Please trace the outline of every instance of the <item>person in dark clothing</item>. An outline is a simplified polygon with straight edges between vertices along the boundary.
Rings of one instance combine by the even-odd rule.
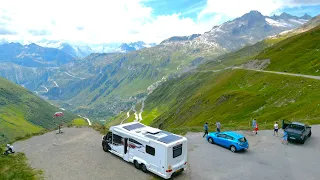
[[[205,137],[208,133],[208,123],[206,122],[204,126],[205,133],[204,133],[203,137]]]
[[[4,155],[8,155],[10,151],[10,153],[15,153],[13,146],[9,144],[8,143],[6,147],[7,149],[4,153]]]
[[[221,125],[219,121],[217,123],[216,121],[217,132],[220,133]]]

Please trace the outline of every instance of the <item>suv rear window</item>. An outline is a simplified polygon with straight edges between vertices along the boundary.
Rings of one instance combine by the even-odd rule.
[[[241,138],[238,140],[241,142],[246,142],[247,141],[245,137]]]
[[[294,124],[290,124],[289,127],[290,128],[302,131],[304,128],[305,127],[300,125]]]
[[[182,153],[182,144],[178,145],[173,147],[173,158],[179,157]]]

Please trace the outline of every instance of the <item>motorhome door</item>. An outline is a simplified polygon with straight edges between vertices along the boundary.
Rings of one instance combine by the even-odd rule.
[[[114,133],[112,135],[112,140],[111,149],[119,156],[123,157],[124,151],[124,138],[121,136]]]
[[[128,145],[128,138],[124,138],[123,141],[124,139],[124,148],[123,152],[124,150],[123,158],[125,161],[129,161],[129,153],[130,149]]]

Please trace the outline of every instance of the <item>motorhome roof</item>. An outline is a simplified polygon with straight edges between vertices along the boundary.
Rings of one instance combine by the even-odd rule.
[[[145,138],[149,140],[154,140],[165,144],[169,144],[177,141],[183,139],[183,137],[176,135],[172,133],[168,132],[155,128],[149,127],[137,122],[132,122],[134,123],[128,123],[115,126],[113,127],[119,128],[123,131],[125,131],[130,132],[130,133],[140,137]]]

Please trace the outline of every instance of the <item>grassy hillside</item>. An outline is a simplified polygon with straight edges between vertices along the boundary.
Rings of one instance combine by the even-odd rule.
[[[151,114],[156,114],[155,118],[151,125],[175,131],[194,131],[202,130],[202,126],[205,122],[209,122],[212,127],[216,121],[220,121],[226,129],[248,128],[250,120],[255,117],[260,124],[260,128],[270,128],[275,121],[279,121],[283,119],[292,120],[296,120],[308,123],[320,123],[320,95],[317,90],[320,88],[320,81],[304,78],[270,74],[243,70],[230,70],[219,73],[205,73],[201,72],[185,76],[178,79],[169,81],[157,89],[147,98],[146,103],[145,115],[147,118]]]
[[[144,49],[126,54],[110,54],[92,55],[85,60],[82,60],[73,65],[64,68],[73,75],[77,77],[85,77],[85,79],[76,78],[72,79],[70,76],[60,72],[53,78],[60,87],[51,88],[45,95],[60,104],[66,109],[70,109],[79,114],[84,114],[92,119],[98,120],[108,118],[128,109],[140,99],[146,96],[149,87],[173,74],[179,73],[187,69],[193,68],[206,61],[211,60],[223,52],[215,47],[207,47],[188,45],[160,45],[158,46]],[[45,86],[50,87],[51,82]]]
[[[214,70],[223,69],[227,67],[240,65],[250,60],[254,60],[256,56],[265,49],[281,41],[286,38],[281,36],[281,37],[272,38],[268,38],[253,45],[247,46],[237,51],[229,53],[226,54],[221,56],[214,61],[210,61],[199,66],[198,70]]]
[[[320,26],[318,26],[311,30],[294,36],[280,42],[274,45],[260,53],[255,59],[271,59],[271,64],[266,68],[269,70],[286,72],[295,73],[307,74],[312,75],[320,75],[320,44],[317,42],[320,42]]]
[[[31,168],[27,162],[26,156],[22,153],[15,153],[17,154],[6,156],[0,156],[0,179],[3,180],[11,180],[15,179],[20,180],[24,179],[33,180],[43,179],[42,172],[42,171]],[[2,154],[3,150],[0,146],[0,154]]]
[[[76,116],[66,112],[64,117],[59,117],[59,120],[54,120],[52,115],[56,112],[61,110],[51,105],[33,94],[20,86],[14,84],[0,77],[0,144],[2,144],[12,140],[18,137],[21,137],[33,133],[38,133],[43,130],[47,129],[51,129],[56,127],[53,121],[57,121],[57,123],[64,122],[71,122]]]

